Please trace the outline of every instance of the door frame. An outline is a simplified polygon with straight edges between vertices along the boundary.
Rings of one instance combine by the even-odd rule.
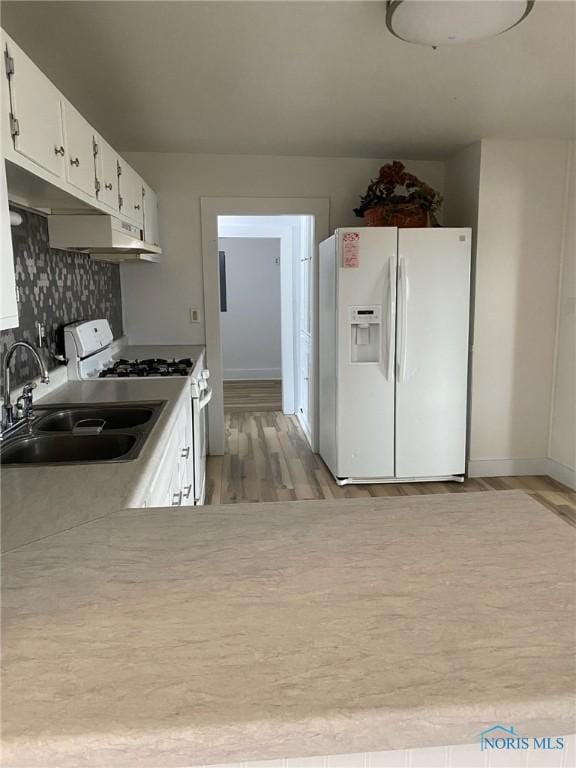
[[[317,452],[318,430],[318,395],[317,374],[318,352],[317,344],[318,334],[318,244],[329,236],[329,222],[330,202],[328,198],[224,197],[200,197],[201,217],[204,303],[207,364],[210,370],[213,395],[209,408],[209,452],[213,455],[222,455],[225,448],[223,382],[219,289],[218,237],[218,216],[305,215],[314,217],[314,243],[311,294],[313,307],[311,384],[313,412],[310,417],[312,450]]]

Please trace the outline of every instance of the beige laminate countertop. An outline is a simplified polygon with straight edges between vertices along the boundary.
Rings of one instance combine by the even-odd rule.
[[[167,510],[123,510],[17,549],[4,556],[4,764],[15,768],[181,768],[210,763],[475,742],[480,731],[497,723],[515,724],[518,735],[554,736],[574,732],[574,647],[575,597],[574,530],[521,491],[397,498],[239,505]]]
[[[137,459],[133,461],[96,464],[48,466],[2,467],[1,478],[2,524],[2,551],[7,551],[74,526],[130,506],[139,506],[157,468],[170,433],[173,420],[189,393],[188,380],[180,377],[168,378],[118,379],[72,381],[62,385],[47,396],[37,400],[37,409],[53,404],[110,403],[144,401],[166,401],[161,414]],[[197,357],[205,348],[197,346],[125,346],[117,356],[140,357]]]

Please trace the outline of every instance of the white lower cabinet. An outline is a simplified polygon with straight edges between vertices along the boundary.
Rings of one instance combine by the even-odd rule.
[[[144,506],[151,507],[187,506],[194,505],[192,426],[192,414],[191,401],[189,398],[186,403],[181,409],[177,416],[159,468],[147,494]]]

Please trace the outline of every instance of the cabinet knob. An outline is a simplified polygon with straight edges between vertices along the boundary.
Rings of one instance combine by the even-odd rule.
[[[172,506],[180,506],[182,501],[182,497],[183,495],[182,491],[176,492],[178,493],[173,494],[172,501]]]
[[[188,459],[190,454],[190,447],[185,447],[187,448],[183,448],[181,452],[181,457],[185,459]]]
[[[112,191],[113,187],[112,183],[105,183],[105,185],[104,185],[106,190]]]
[[[80,163],[80,161],[78,157],[74,158],[75,159],[71,158],[70,160],[70,163],[72,166],[79,167]]]
[[[55,154],[58,156],[62,156],[62,158],[65,154],[65,148],[62,146],[57,146],[54,148]]]
[[[186,486],[184,492],[184,498],[188,499],[190,497],[192,488],[192,484]]]
[[[136,204],[134,207],[135,210],[140,210],[140,204]]]

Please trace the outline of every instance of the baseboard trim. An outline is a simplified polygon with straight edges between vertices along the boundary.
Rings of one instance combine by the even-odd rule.
[[[576,471],[550,458],[544,457],[538,458],[490,459],[473,459],[468,462],[468,477],[484,477],[528,475],[545,475],[571,488],[576,489]]]
[[[544,457],[542,458],[524,458],[502,459],[474,459],[469,461],[468,468],[468,475],[471,477],[485,477],[504,476],[527,475],[545,475],[549,474],[548,459]]]
[[[547,459],[548,465],[548,475],[555,480],[575,490],[576,490],[576,471],[575,469],[562,464],[550,458]]]
[[[282,371],[279,369],[224,369],[223,374],[224,381],[231,380],[277,380],[281,380],[282,376]]]

